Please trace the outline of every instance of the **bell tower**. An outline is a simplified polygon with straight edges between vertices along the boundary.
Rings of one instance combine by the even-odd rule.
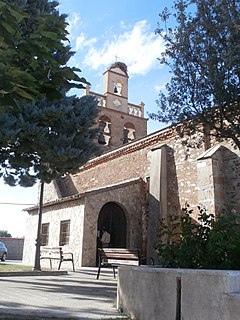
[[[127,66],[122,62],[114,62],[103,74],[103,94],[96,93],[91,91],[87,87],[86,94],[95,95],[99,100],[100,114],[98,120],[98,124],[100,128],[100,133],[98,139],[98,143],[102,145],[106,150],[121,146],[134,140],[142,137],[147,134],[147,119],[144,118],[144,103],[142,102],[138,105],[133,104],[128,102],[128,79]]]
[[[108,107],[113,109],[127,113],[128,103],[128,80],[127,67],[124,63],[120,62],[116,62],[108,69],[103,73],[103,91],[106,98],[106,103]]]

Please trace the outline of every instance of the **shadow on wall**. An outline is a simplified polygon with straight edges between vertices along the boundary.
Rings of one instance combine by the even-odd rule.
[[[181,209],[179,194],[179,189],[178,185],[179,185],[177,177],[176,166],[174,151],[174,149],[167,146],[167,213],[176,214],[176,215],[181,214]]]
[[[227,148],[223,148],[223,159],[224,183],[224,200],[225,204],[231,204],[231,208],[230,209],[240,212],[240,158],[238,154],[233,152]]]
[[[57,185],[61,194],[61,197],[65,197],[77,194],[78,192],[78,191],[73,183],[73,182],[70,176],[66,175],[68,176],[62,177],[60,177],[56,179]]]

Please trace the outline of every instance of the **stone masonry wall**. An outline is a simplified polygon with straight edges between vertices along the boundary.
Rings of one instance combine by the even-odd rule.
[[[81,171],[79,174],[72,176],[73,181],[76,187],[80,193],[88,191],[93,189],[100,188],[110,185],[116,184],[133,179],[137,179],[140,178],[144,179],[148,173],[148,164],[146,161],[146,152],[149,150],[137,150],[136,152],[129,154],[123,155],[113,160],[104,162],[100,164],[96,167]]]
[[[223,167],[225,180],[224,183],[224,191],[226,208],[232,210],[232,209],[237,211],[240,212],[240,151],[234,150],[235,149],[226,150],[223,156]]]
[[[142,234],[142,207],[141,180],[137,180],[135,181],[127,182],[121,185],[114,187],[104,188],[95,192],[91,192],[86,195],[85,210],[84,217],[85,217],[83,241],[83,257],[82,266],[96,266],[96,254],[97,234],[98,216],[101,209],[107,202],[114,202],[120,205],[126,215],[127,225],[127,248],[137,248],[143,251]]]
[[[175,215],[187,202],[192,208],[196,208],[199,203],[202,199],[199,193],[199,188],[198,183],[199,175],[197,167],[197,158],[205,151],[203,146],[199,148],[188,148],[182,144],[182,141],[172,132],[168,129],[151,135],[147,137],[131,143],[92,160],[82,167],[79,173],[71,176],[72,180],[77,192],[82,193],[87,191],[101,188],[133,179],[141,178],[145,183],[150,174],[151,149],[161,144],[167,144],[167,173],[168,207],[168,212]],[[224,174],[225,180],[224,200],[230,203],[234,200],[236,207],[240,207],[240,198],[239,191],[240,179],[239,168],[240,164],[239,157],[239,151],[231,148],[230,144],[225,143],[226,147],[232,151],[224,152]],[[208,199],[204,196],[207,204],[212,202],[212,191]]]
[[[240,182],[239,169],[239,152],[226,145],[227,149],[223,147],[217,147],[205,152],[203,146],[198,148],[188,148],[182,145],[182,141],[169,129],[151,135],[93,159],[83,166],[79,173],[71,176],[73,184],[68,191],[66,183],[64,192],[69,195],[73,189],[75,194],[79,193],[78,200],[64,202],[64,197],[61,204],[56,202],[53,207],[49,206],[44,208],[43,223],[50,221],[52,226],[51,232],[54,236],[50,245],[58,245],[59,229],[59,221],[69,216],[73,222],[74,238],[71,249],[76,257],[77,266],[94,266],[96,257],[96,240],[98,216],[102,206],[109,202],[114,202],[120,205],[126,214],[127,220],[127,247],[146,247],[146,234],[148,222],[151,217],[148,204],[148,195],[146,191],[149,185],[152,150],[163,146],[166,151],[166,166],[167,174],[163,176],[166,181],[167,199],[166,214],[178,214],[186,202],[195,210],[192,217],[196,218],[198,213],[197,207],[202,201],[208,207],[213,210],[225,203],[234,204],[234,209],[239,208],[240,201],[239,188]],[[30,239],[35,239],[37,224],[36,216],[30,214],[28,225],[30,236],[26,235],[27,246],[23,256],[26,261],[33,261],[35,245],[32,241],[29,246]],[[51,194],[51,188],[46,190],[50,199],[56,200],[56,191]],[[199,164],[204,165],[200,169]],[[158,217],[161,218],[161,211]]]
[[[143,148],[138,149],[128,153],[123,151],[118,157],[108,158],[94,167],[84,170],[77,174],[72,176],[72,180],[78,191],[80,193],[90,190],[118,183],[139,177],[146,181],[146,178],[150,176],[150,158],[151,150],[162,141],[158,141],[156,143],[150,144]],[[197,157],[205,150],[203,149],[191,149],[187,151],[185,149],[177,138],[174,137],[163,141],[168,146],[167,150],[167,173],[168,195],[168,211],[174,214],[175,213],[188,202],[190,205],[194,205],[198,204],[197,169],[196,164]]]
[[[48,246],[59,246],[60,221],[70,219],[70,236],[69,245],[63,246],[63,251],[67,252],[71,251],[74,256],[74,260],[76,267],[81,266],[82,248],[83,222],[84,212],[84,202],[80,199],[76,199],[78,200],[69,201],[67,207],[62,203],[46,207],[43,210],[42,223],[49,223],[49,241]],[[32,239],[36,239],[37,231],[37,226],[38,216],[34,210],[28,217],[27,226],[27,231],[25,239],[23,262],[27,264],[33,265],[35,257],[35,241]],[[41,260],[41,266],[49,268],[49,261],[45,260]],[[71,262],[63,262],[61,269],[68,267],[71,269]],[[53,268],[57,267],[56,263]]]

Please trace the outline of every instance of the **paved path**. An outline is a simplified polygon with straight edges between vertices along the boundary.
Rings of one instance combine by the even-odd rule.
[[[34,315],[46,317],[54,317],[73,319],[104,319],[115,318],[119,315],[116,309],[117,281],[113,279],[112,269],[103,269],[99,280],[96,280],[97,268],[82,268],[75,273],[70,272],[66,275],[34,276],[16,276],[0,277],[0,313],[7,313],[25,315]]]

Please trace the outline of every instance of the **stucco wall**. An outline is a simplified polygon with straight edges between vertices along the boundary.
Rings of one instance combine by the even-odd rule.
[[[131,319],[140,320],[164,320],[168,319],[201,320],[238,320],[240,312],[240,271],[195,270],[150,268],[144,267],[119,267],[118,284],[118,298],[117,305],[125,313],[131,315]]]
[[[62,204],[58,204],[46,207],[43,210],[42,223],[49,223],[49,241],[48,246],[59,246],[60,221],[70,219],[70,236],[69,245],[63,246],[63,251],[68,252],[72,252],[74,256],[74,261],[77,269],[81,265],[82,253],[83,222],[84,214],[84,204],[81,198],[73,201],[69,201],[67,207]],[[35,241],[37,234],[37,228],[38,216],[34,210],[28,217],[27,224],[27,230],[24,247],[23,262],[29,264],[33,265],[35,257]],[[68,267],[71,269],[71,262],[63,262],[61,269]],[[41,262],[41,266],[49,268],[49,261],[43,260]],[[57,267],[55,263],[54,268]]]

